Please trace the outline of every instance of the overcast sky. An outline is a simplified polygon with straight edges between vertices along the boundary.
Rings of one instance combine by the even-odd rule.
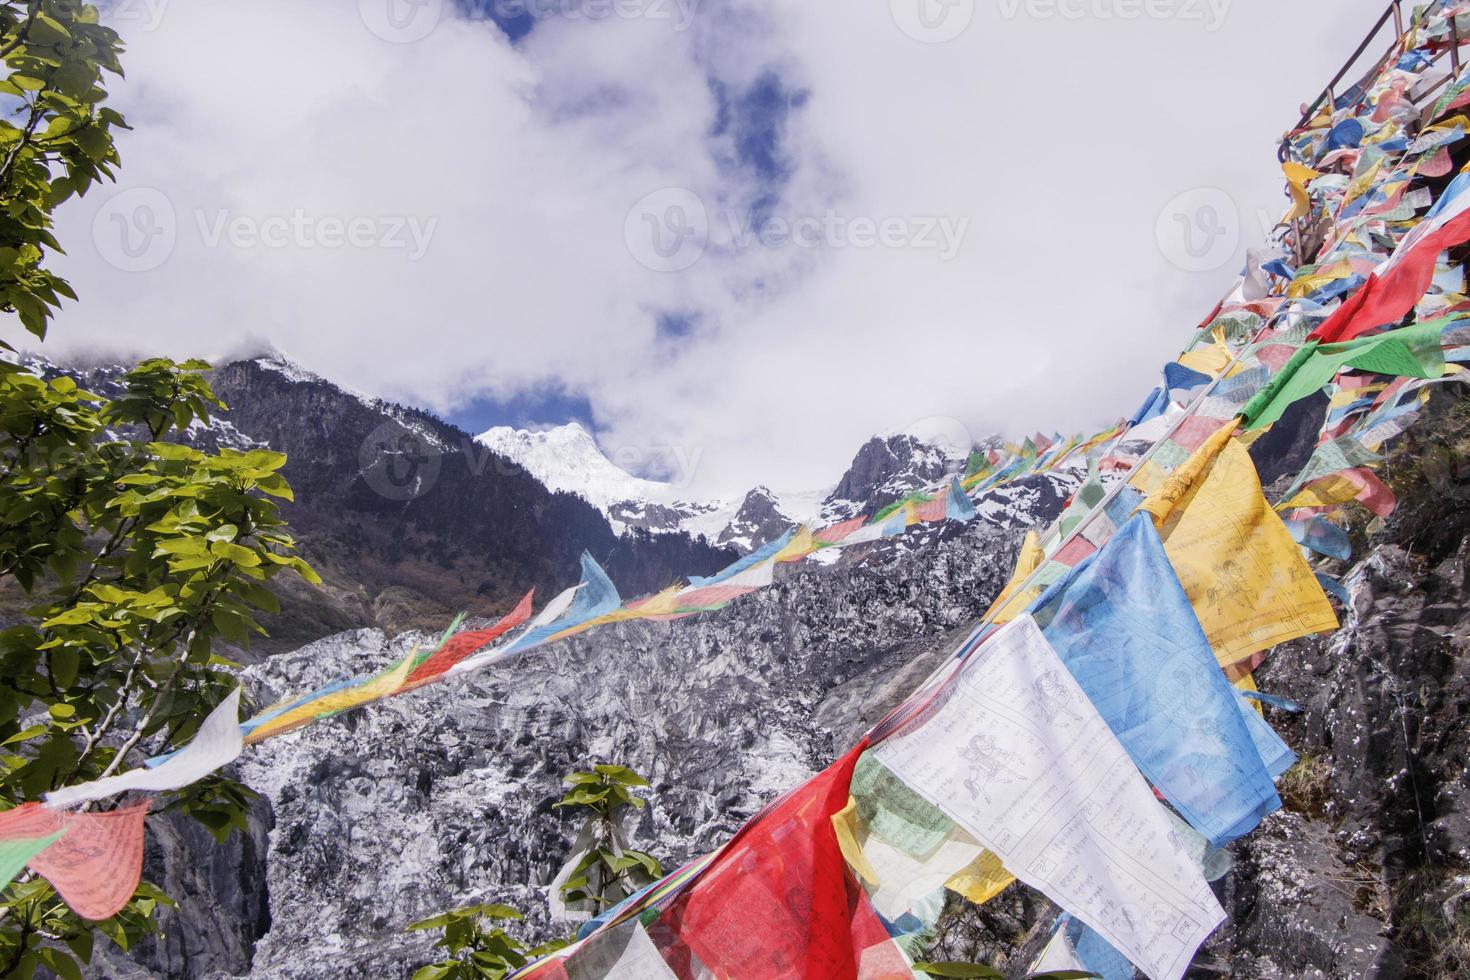
[[[1096,427],[1132,410],[1285,207],[1274,142],[1362,37],[1384,0],[463,0],[118,0],[110,14],[129,46],[115,100],[136,130],[121,137],[121,180],[65,207],[58,222],[68,276],[82,298],[58,316],[47,351],[226,356],[272,344],[310,369],[357,390],[426,407],[467,427],[584,419],[620,460],[681,471],[695,492],[737,493],[757,482],[790,489],[832,484],[865,437],[931,417],[954,419],[975,435]]]

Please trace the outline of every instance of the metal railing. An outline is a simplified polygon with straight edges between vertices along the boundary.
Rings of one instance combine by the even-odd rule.
[[[1324,104],[1333,105],[1340,91],[1341,84],[1364,54],[1384,32],[1385,27],[1392,26],[1392,36],[1386,52],[1360,75],[1360,81],[1349,89],[1375,78],[1391,62],[1403,53],[1402,44],[1406,24],[1402,0],[1392,0],[1352,54],[1311,104],[1307,106],[1291,132],[1297,131],[1307,126]],[[1448,17],[1450,33],[1448,44],[1430,58],[1431,65],[1437,64],[1448,54],[1450,62],[1450,72],[1426,88],[1408,93],[1409,102],[1417,107],[1459,74],[1461,65],[1459,49],[1462,43],[1454,17]],[[1287,158],[1289,140],[1283,139],[1279,155],[1283,163]],[[1359,98],[1367,93],[1361,91]]]

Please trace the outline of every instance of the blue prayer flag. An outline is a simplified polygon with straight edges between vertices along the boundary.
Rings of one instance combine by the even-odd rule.
[[[1245,834],[1281,804],[1257,742],[1263,733],[1254,733],[1238,706],[1244,703],[1224,675],[1183,590],[1148,514],[1138,514],[1126,522],[1107,545],[1056,582],[1035,604],[1034,615],[1049,642],[1146,777],[1194,828],[1216,845]]]

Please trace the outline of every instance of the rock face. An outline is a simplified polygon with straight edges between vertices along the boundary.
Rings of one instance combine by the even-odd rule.
[[[872,438],[860,448],[851,465],[831,494],[824,508],[824,514],[839,521],[868,509],[880,508],[932,483],[959,468],[959,461],[950,459],[941,448],[925,443],[910,433]]]
[[[132,980],[162,975],[186,977],[245,975],[250,971],[257,941],[272,928],[267,878],[269,832],[274,821],[268,800],[260,799],[251,813],[249,834],[234,834],[221,845],[194,819],[173,813],[157,814],[148,820],[145,857],[148,878],[178,903],[177,908],[161,907],[156,914],[163,935],[146,938],[127,955],[108,942],[98,942],[92,973],[118,980]]]
[[[734,547],[747,552],[779,536],[796,523],[780,509],[780,502],[770,490],[762,485],[750,491],[743,500],[734,517],[716,540],[718,545]]]

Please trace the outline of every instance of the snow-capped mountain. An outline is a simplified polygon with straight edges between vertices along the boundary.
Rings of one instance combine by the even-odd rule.
[[[576,494],[600,510],[619,533],[636,528],[656,533],[686,531],[722,546],[731,546],[747,551],[798,523],[815,519],[828,492],[780,494],[759,486],[737,500],[692,498],[675,484],[645,479],[629,474],[610,459],[585,427],[574,421],[564,425],[536,430],[494,427],[476,436],[476,442],[523,467],[551,490]]]
[[[961,471],[972,446],[956,441],[950,433],[895,431],[874,437],[860,448],[850,466],[833,487],[805,492],[778,492],[762,484],[736,500],[690,498],[676,485],[630,475],[607,457],[593,435],[575,421],[561,426],[535,430],[494,427],[476,437],[476,442],[519,464],[551,490],[576,494],[599,509],[619,533],[635,528],[657,533],[684,531],[719,545],[748,551],[801,522],[834,523],[886,505],[916,491],[941,483],[945,477]]]
[[[578,422],[573,421],[563,425],[533,431],[505,426],[494,427],[476,436],[476,441],[523,466],[552,491],[574,492],[607,514],[616,504],[635,501],[675,508],[695,508],[703,512],[710,508],[710,503],[684,501],[674,485],[633,476],[608,459],[592,435]]]

